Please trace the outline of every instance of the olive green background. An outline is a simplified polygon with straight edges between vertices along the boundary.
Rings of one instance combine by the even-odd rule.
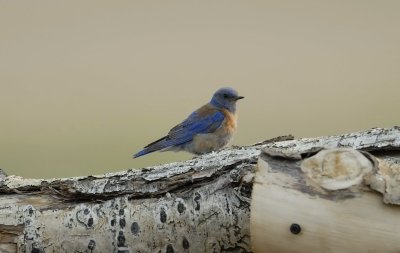
[[[58,177],[97,174],[159,164],[191,158],[190,154],[169,152],[153,154],[134,160],[130,156],[148,143],[162,136],[194,110],[209,100],[216,89],[223,86],[233,86],[246,98],[238,103],[239,127],[232,145],[247,145],[270,138],[290,133],[298,137],[310,137],[362,130],[372,127],[389,127],[399,123],[400,62],[400,1],[351,0],[347,1],[240,1],[233,0],[213,1],[27,1],[0,1],[0,165],[7,173],[30,177]]]

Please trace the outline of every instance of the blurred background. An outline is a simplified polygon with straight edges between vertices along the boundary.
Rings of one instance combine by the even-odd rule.
[[[238,131],[232,144],[247,145],[284,134],[292,134],[298,137],[312,137],[345,133],[375,127],[390,127],[399,123],[400,61],[400,0],[306,1],[239,1],[233,0],[211,1],[95,1],[0,1],[0,165],[7,173],[36,178],[89,175],[154,165],[192,158],[190,154],[169,152],[153,154],[133,160],[130,156],[145,145],[165,135],[168,130],[210,99],[215,90],[224,86],[234,87],[246,98],[238,103]]]

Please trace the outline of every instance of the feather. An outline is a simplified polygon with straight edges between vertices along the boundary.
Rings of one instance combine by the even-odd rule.
[[[169,132],[167,136],[163,137],[158,140],[151,143],[144,147],[144,149],[133,156],[134,158],[153,152],[164,149],[169,147],[181,145],[192,140],[196,134],[207,133],[213,132],[220,127],[225,118],[224,113],[211,105],[207,104],[194,112],[185,120],[181,123],[172,128]]]

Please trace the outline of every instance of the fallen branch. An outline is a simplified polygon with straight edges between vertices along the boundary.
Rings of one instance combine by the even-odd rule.
[[[309,233],[305,222],[301,221],[302,235],[295,237],[288,227],[293,223],[288,217],[283,211],[282,206],[287,205],[292,212],[298,211],[298,206],[292,204],[299,200],[325,200],[338,205],[336,211],[341,209],[346,201],[356,200],[366,192],[374,196],[377,209],[379,204],[398,213],[398,177],[394,176],[398,167],[400,144],[400,128],[378,129],[338,136],[293,140],[289,137],[284,137],[246,147],[234,147],[198,157],[187,161],[96,176],[56,179],[26,179],[16,176],[0,176],[0,252],[228,252],[249,252],[253,250],[264,252],[268,249],[275,249],[271,252],[294,249],[300,252],[296,243],[306,237],[310,240],[302,245],[304,252],[310,252],[313,245],[327,245],[330,237],[316,237],[316,233]],[[371,161],[371,170],[354,180],[355,184],[343,189],[325,189],[325,185],[332,185],[329,177],[311,176],[316,171],[312,165],[309,172],[303,162],[307,159],[314,159],[324,148],[350,148],[364,152],[361,156]],[[372,175],[381,175],[385,183],[374,181]],[[250,202],[252,206],[251,243],[250,238]],[[256,167],[258,171],[252,196],[254,172]],[[391,204],[384,204],[378,192],[384,196],[384,201]],[[397,237],[399,226],[393,232]],[[339,231],[328,227],[326,231]],[[289,244],[296,248],[287,248]],[[286,192],[293,193],[286,196]]]

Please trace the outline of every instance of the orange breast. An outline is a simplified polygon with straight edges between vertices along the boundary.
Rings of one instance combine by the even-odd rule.
[[[222,109],[222,111],[224,114],[225,118],[224,123],[227,131],[231,133],[235,132],[237,124],[237,117],[232,113],[225,109]]]

